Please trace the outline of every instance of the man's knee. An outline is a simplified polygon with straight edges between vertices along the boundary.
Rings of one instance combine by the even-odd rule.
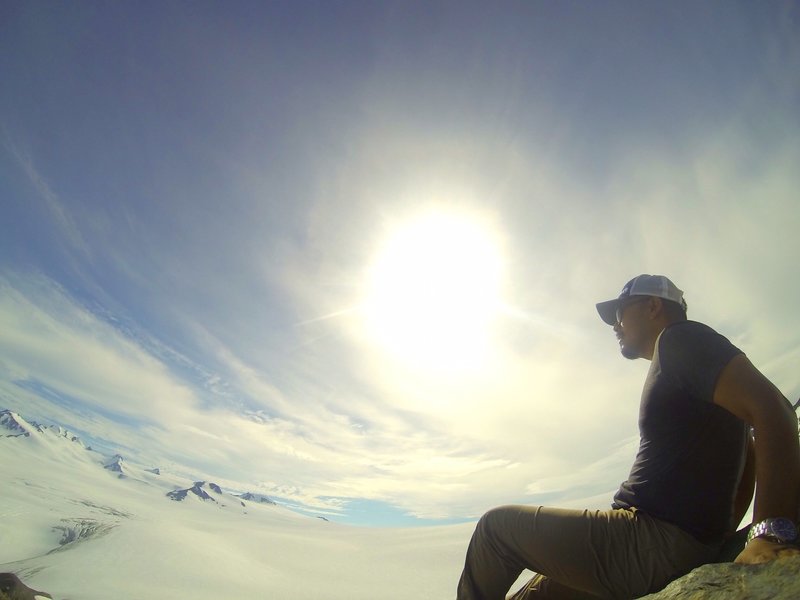
[[[479,521],[476,529],[481,531],[490,532],[502,528],[509,519],[511,514],[518,511],[518,507],[511,505],[506,505],[493,508],[483,514]]]
[[[531,507],[515,505],[506,505],[493,508],[485,513],[480,519],[476,527],[474,535],[482,540],[493,540],[497,543],[504,545],[508,544],[519,532],[521,521],[525,513],[529,512]]]

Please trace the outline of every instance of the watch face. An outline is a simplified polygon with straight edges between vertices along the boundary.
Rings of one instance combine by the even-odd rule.
[[[771,520],[770,521],[768,527],[769,535],[774,536],[783,541],[793,541],[797,536],[797,530],[793,522],[786,518],[776,518]]]

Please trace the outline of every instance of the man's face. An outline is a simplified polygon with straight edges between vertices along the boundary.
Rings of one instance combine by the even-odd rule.
[[[625,358],[634,359],[643,357],[647,338],[645,324],[645,310],[649,297],[641,296],[628,299],[622,302],[617,309],[617,322],[613,328],[617,336],[622,354]]]

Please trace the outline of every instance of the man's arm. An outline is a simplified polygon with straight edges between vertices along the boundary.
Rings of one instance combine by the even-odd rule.
[[[754,427],[755,433],[755,457],[756,491],[754,509],[754,523],[772,517],[786,517],[797,523],[798,501],[800,497],[800,444],[798,440],[797,420],[790,404],[775,386],[755,368],[746,356],[738,355],[731,360],[721,374],[714,392],[714,402]],[[787,550],[786,546],[759,538],[749,542],[735,562],[754,564],[770,560]]]
[[[755,457],[754,442],[752,437],[748,436],[746,461],[734,501],[734,516],[732,524],[733,530],[730,532],[732,536],[736,531],[752,501],[755,485]]]

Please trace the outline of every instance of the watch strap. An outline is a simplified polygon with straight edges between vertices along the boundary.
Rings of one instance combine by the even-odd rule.
[[[797,528],[793,521],[789,519],[778,517],[780,518],[768,518],[753,524],[748,532],[747,543],[756,538],[764,538],[779,543],[791,543],[797,541]],[[779,535],[779,531],[774,526],[780,524],[780,529],[787,534],[791,533],[791,537],[788,535]]]

